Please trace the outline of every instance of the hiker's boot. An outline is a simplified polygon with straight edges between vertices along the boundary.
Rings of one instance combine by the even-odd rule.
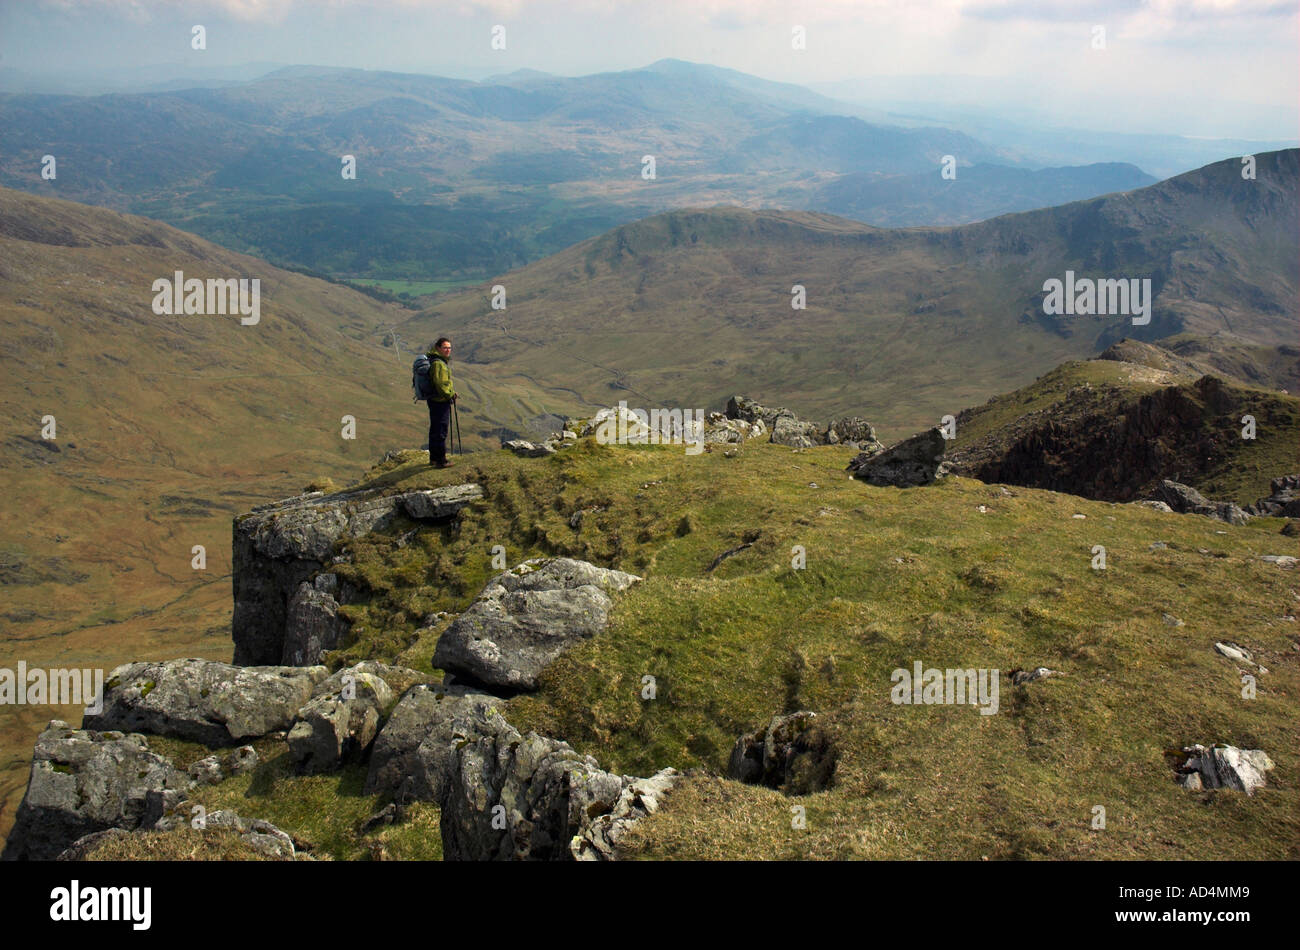
[[[452,467],[455,463],[454,460],[443,460],[435,463],[435,467],[441,469]]]

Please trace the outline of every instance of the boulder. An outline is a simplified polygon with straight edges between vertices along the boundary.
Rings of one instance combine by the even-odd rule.
[[[433,659],[434,667],[453,673],[459,681],[507,694],[537,689],[540,672],[574,642],[598,634],[607,626],[612,603],[608,594],[623,590],[641,579],[637,576],[567,558],[529,560],[490,580],[477,599],[440,637]]]
[[[808,448],[820,443],[822,436],[815,424],[800,420],[792,412],[782,411],[775,416],[772,426],[771,442],[795,448]]]
[[[827,788],[832,784],[838,756],[835,744],[829,732],[818,723],[816,714],[810,711],[802,711],[790,714],[774,716],[767,728],[740,736],[733,747],[727,770],[727,776],[749,784],[759,784],[778,789],[789,795],[804,795]]]
[[[449,518],[474,499],[483,496],[478,485],[459,485],[390,496],[361,491],[324,494],[316,491],[257,508],[235,520],[232,527],[234,613],[232,619],[232,637],[235,644],[234,663],[244,667],[282,662],[288,604],[304,581],[308,581],[327,563],[338,540],[362,535],[382,527],[400,512],[416,518]]]
[[[375,739],[364,789],[365,794],[385,793],[402,803],[410,801],[437,801],[444,794],[453,737],[451,725],[455,716],[481,706],[486,709],[505,710],[507,701],[493,695],[464,688],[419,684],[406,691]]]
[[[377,734],[381,717],[395,696],[385,680],[354,666],[336,673],[318,687],[313,698],[300,709],[287,737],[291,756],[302,774],[314,774],[336,770],[348,758],[363,755]]]
[[[502,442],[502,448],[508,450],[521,457],[543,457],[556,454],[556,447],[551,442],[535,443],[524,440],[511,440]]]
[[[874,428],[865,420],[858,417],[845,417],[829,424],[825,433],[821,440],[827,444],[840,445],[857,449],[864,453],[873,455],[885,450],[885,446],[877,440]]]
[[[1273,761],[1261,750],[1243,750],[1234,746],[1216,745],[1208,748],[1199,744],[1181,749],[1185,760],[1177,769],[1179,783],[1185,788],[1192,790],[1225,788],[1244,792],[1252,796],[1255,789],[1266,785],[1265,772],[1275,767]]]
[[[1201,514],[1234,525],[1241,525],[1246,523],[1250,516],[1245,510],[1230,502],[1211,502],[1192,487],[1165,478],[1156,491],[1157,499],[1164,502],[1175,512]]]
[[[948,464],[944,460],[946,442],[939,427],[933,427],[880,452],[865,452],[852,459],[847,468],[853,477],[876,486],[910,487],[929,484],[949,474]]]
[[[210,746],[232,745],[291,726],[299,709],[311,699],[315,686],[329,676],[325,667],[241,667],[203,659],[182,659],[165,661],[131,663],[115,668],[106,682],[102,713],[84,716],[83,728],[145,732],[203,743]]]
[[[72,728],[64,721],[51,721],[35,743],[29,782],[2,855],[4,860],[52,860],[81,837],[112,828],[131,830],[152,825],[166,809],[184,799],[191,780],[167,759],[149,750],[145,736]]]

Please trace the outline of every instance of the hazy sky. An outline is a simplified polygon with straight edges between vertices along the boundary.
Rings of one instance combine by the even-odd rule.
[[[949,82],[875,83],[898,96],[917,88],[934,101],[1026,107],[1075,127],[1286,139],[1300,135],[1300,25],[1297,0],[828,0],[781,2],[774,0],[509,0],[482,3],[405,0],[223,0],[191,3],[166,0],[0,0],[0,66],[30,72],[108,70],[172,63],[175,73],[253,62],[304,63],[411,71],[476,79],[525,67],[568,75],[634,68],[667,56],[724,66],[772,79],[803,84],[900,76],[955,77]],[[207,50],[191,50],[191,27],[199,23],[207,29]],[[491,30],[496,23],[506,26],[506,50],[491,49]],[[793,27],[806,29],[806,50],[792,49]],[[1094,27],[1105,27],[1105,50],[1093,49]]]

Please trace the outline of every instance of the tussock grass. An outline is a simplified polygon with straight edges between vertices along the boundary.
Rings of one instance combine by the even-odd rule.
[[[555,457],[528,461],[503,452],[474,456],[453,474],[405,463],[373,475],[368,484],[385,490],[477,480],[488,493],[451,528],[421,528],[401,547],[396,542],[413,524],[349,544],[349,578],[370,588],[354,611],[361,631],[333,662],[368,656],[419,663],[431,656],[440,627],[416,634],[425,611],[464,609],[490,575],[490,547],[503,544],[511,565],[526,557],[565,554],[641,574],[646,580],[619,597],[610,630],[573,648],[545,672],[540,692],[510,701],[512,723],[566,740],[613,771],[643,775],[668,765],[696,771],[634,836],[629,852],[655,858],[1282,858],[1299,854],[1295,709],[1297,689],[1296,573],[1258,560],[1266,553],[1295,553],[1271,518],[1234,528],[1211,520],[957,478],[916,489],[876,488],[846,479],[849,450],[748,444],[736,459],[715,452],[689,458],[679,447],[608,447],[587,440]],[[837,738],[841,755],[833,788],[797,799],[719,779],[736,736],[799,707],[818,711]],[[1189,793],[1176,786],[1162,752],[1170,746],[1213,741],[1266,750],[1276,763],[1267,787],[1249,799],[1237,793]],[[890,672],[916,660],[927,666],[1001,669],[999,713],[983,717],[975,707],[893,705]],[[1259,677],[1257,699],[1244,700],[1237,668],[1212,650],[1225,637],[1248,647],[1270,672]],[[1067,675],[1013,688],[1006,672],[1040,664]],[[714,557],[746,540],[753,544],[705,573]],[[1092,547],[1107,547],[1107,570],[1092,570]],[[807,829],[792,830],[790,807],[806,808]],[[790,567],[795,544],[806,549],[807,569]],[[1107,829],[1091,829],[1095,805],[1106,808]],[[641,699],[644,676],[655,676],[656,699]]]

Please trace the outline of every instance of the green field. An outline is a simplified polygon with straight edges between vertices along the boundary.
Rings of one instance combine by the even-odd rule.
[[[377,287],[395,295],[408,295],[414,297],[444,293],[473,286],[483,281],[477,279],[443,280],[372,279],[363,278],[359,279],[347,279],[347,282],[359,286]]]

